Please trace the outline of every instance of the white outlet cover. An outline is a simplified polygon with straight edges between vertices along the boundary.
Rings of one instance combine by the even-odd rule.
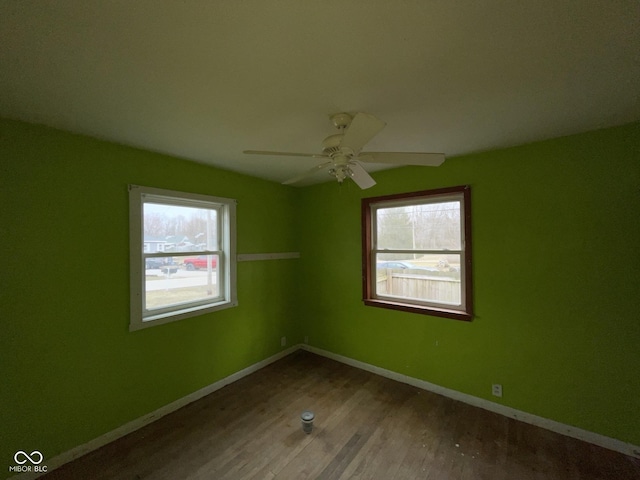
[[[500,384],[493,384],[492,387],[492,394],[497,397],[502,397],[502,385]]]

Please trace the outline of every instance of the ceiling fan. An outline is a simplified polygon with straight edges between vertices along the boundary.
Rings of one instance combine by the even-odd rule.
[[[328,136],[322,143],[323,149],[321,154],[247,150],[242,153],[249,154],[280,156],[291,156],[321,158],[329,159],[324,163],[320,164],[305,172],[282,183],[291,185],[324,169],[328,169],[328,173],[336,178],[340,185],[347,178],[351,178],[362,190],[377,184],[363,167],[361,163],[382,163],[400,165],[439,166],[445,161],[445,155],[440,153],[379,152],[361,152],[362,148],[376,135],[383,129],[386,123],[372,115],[365,113],[357,113],[353,116],[347,113],[338,113],[330,116],[331,120],[340,133]]]

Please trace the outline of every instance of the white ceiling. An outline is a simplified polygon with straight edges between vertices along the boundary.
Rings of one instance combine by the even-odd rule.
[[[46,125],[209,164],[280,182],[319,163],[311,158],[249,156],[240,153],[246,149],[320,153],[322,138],[335,132],[327,115],[341,111],[374,113],[388,125],[365,150],[442,152],[453,156],[627,123],[640,119],[640,2],[636,0],[537,0],[533,1],[463,0],[216,0],[0,0],[0,116]],[[318,173],[316,182],[330,178]]]

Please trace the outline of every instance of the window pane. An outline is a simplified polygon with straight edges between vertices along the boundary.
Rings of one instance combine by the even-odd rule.
[[[378,248],[411,249],[415,249],[415,230],[412,221],[412,207],[398,207],[394,208],[381,208],[377,210],[377,234]]]
[[[143,249],[144,253],[169,252],[192,252],[208,250],[218,250],[217,217],[218,211],[214,209],[164,204],[160,203],[144,202],[144,217],[143,226],[144,230]]]
[[[421,302],[461,305],[461,282],[460,255],[454,254],[432,255],[414,255],[385,253],[376,255],[376,276],[375,289],[376,295],[391,297]]]
[[[447,201],[449,202],[431,203],[377,209],[377,249],[453,250],[461,250],[460,201]]]
[[[218,266],[218,255],[195,256],[154,257],[145,259],[145,310],[151,310],[187,302],[210,301],[220,296],[220,278]]]

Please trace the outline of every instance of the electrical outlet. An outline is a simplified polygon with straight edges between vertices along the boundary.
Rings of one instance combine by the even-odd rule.
[[[286,346],[286,336],[282,336],[284,337],[281,337],[281,346]]]
[[[493,384],[492,387],[492,394],[497,397],[502,397],[502,385],[500,384]]]

